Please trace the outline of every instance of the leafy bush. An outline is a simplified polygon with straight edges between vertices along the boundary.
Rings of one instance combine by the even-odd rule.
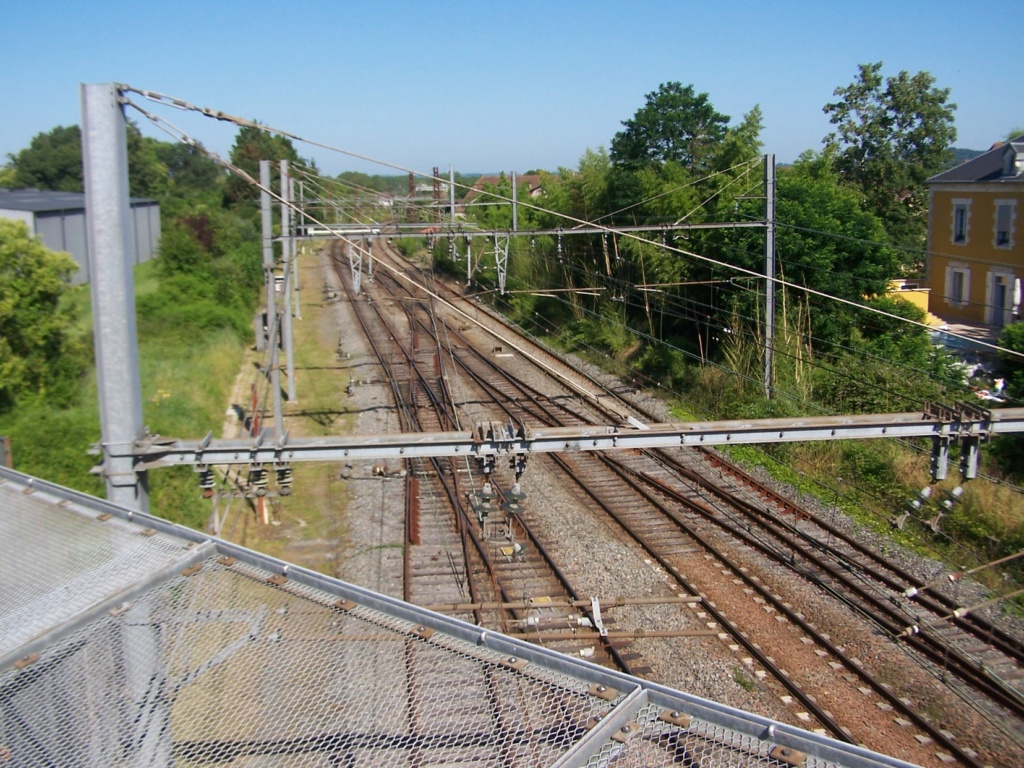
[[[396,239],[395,244],[397,248],[407,259],[411,259],[421,250],[426,247],[426,238],[403,238]]]
[[[98,408],[95,401],[68,408],[55,407],[47,399],[37,396],[26,396],[21,399],[17,409],[0,418],[0,431],[10,437],[14,461],[17,470],[96,495],[103,495],[102,480],[89,473],[97,458],[86,453],[87,447],[99,441],[100,435]]]
[[[69,277],[78,267],[67,254],[50,251],[35,237],[30,236],[24,223],[0,219],[0,411],[10,409],[20,396],[32,394],[51,394],[55,405],[68,402],[84,369],[80,348],[75,341],[73,318],[61,300],[66,290]]]

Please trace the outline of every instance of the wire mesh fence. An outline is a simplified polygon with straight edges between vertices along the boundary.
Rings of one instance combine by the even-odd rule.
[[[0,536],[9,550],[0,561],[0,760],[18,766],[553,766],[559,765],[618,766],[896,766],[904,763],[671,691],[395,601],[100,501],[0,469]]]

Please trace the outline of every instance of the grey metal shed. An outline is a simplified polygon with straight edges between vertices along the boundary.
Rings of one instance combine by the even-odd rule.
[[[24,222],[32,235],[38,235],[48,249],[69,253],[79,266],[79,270],[70,281],[76,285],[89,282],[88,252],[85,216],[85,197],[83,193],[30,189],[0,189],[0,217]],[[130,198],[131,227],[134,244],[134,265],[150,260],[156,254],[161,232],[159,202],[144,198]]]

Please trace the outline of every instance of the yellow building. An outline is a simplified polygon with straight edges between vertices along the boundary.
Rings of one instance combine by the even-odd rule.
[[[1020,280],[1024,275],[1024,234],[1021,230],[1024,211],[1024,136],[1020,136],[952,169],[929,179],[928,270],[927,284],[930,289],[929,310],[949,323],[983,324],[998,328],[1013,322],[1015,293],[1019,303]]]

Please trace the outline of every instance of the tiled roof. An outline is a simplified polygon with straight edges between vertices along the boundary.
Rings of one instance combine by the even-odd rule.
[[[484,185],[497,185],[501,179],[501,175],[486,175],[478,178],[471,189],[466,193],[465,202],[469,202],[482,193]],[[531,192],[532,192],[541,186],[541,175],[537,174],[523,174],[516,176],[517,186],[528,182]]]
[[[1012,147],[1019,155],[1024,155],[1024,136],[1019,136],[1008,142],[999,142],[986,152],[953,168],[929,178],[926,183],[975,182],[1024,182],[1024,174],[1018,174],[1014,176],[1003,176],[1004,160],[1004,154],[1008,146]]]

